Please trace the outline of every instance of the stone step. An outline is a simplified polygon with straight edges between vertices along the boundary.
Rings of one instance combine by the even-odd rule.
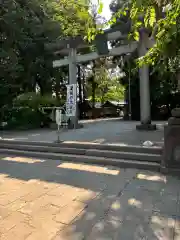
[[[4,146],[8,148],[14,148],[14,146],[24,145],[31,146],[53,147],[63,148],[67,148],[86,149],[92,149],[107,150],[112,151],[127,152],[144,153],[153,154],[157,154],[162,155],[162,148],[160,147],[149,147],[130,145],[110,144],[103,144],[87,142],[76,142],[78,141],[66,142],[57,143],[47,142],[34,142],[22,141],[4,140],[0,140],[0,148]]]
[[[77,162],[92,164],[108,165],[121,167],[122,168],[133,168],[149,170],[154,171],[160,171],[160,164],[155,162],[141,161],[134,160],[130,159],[119,159],[103,157],[99,157],[82,155],[66,154],[58,153],[40,152],[26,151],[11,149],[0,149],[0,154],[6,156],[18,156],[43,159],[44,160],[49,159],[53,161],[54,160],[59,160],[73,162],[79,163]]]
[[[162,157],[160,154],[143,153],[135,152],[128,152],[107,150],[95,149],[88,149],[61,147],[58,146],[54,147],[45,146],[25,145],[21,145],[5,144],[0,146],[0,149],[10,149],[23,151],[42,152],[47,153],[45,152],[54,153],[71,154],[78,155],[82,155],[98,157],[103,157],[119,159],[128,159],[141,161],[160,162]],[[91,146],[94,147],[96,146]]]
[[[102,150],[90,149],[92,150],[87,150],[85,155],[99,157],[103,157],[119,159],[128,159],[140,161],[158,162],[160,163],[162,159],[162,156],[158,154],[141,153],[129,152],[122,152],[116,151]]]

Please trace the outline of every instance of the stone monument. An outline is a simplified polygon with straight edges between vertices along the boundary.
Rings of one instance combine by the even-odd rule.
[[[162,164],[162,168],[161,168],[163,172],[176,172],[180,173],[180,108],[176,108],[171,111],[172,117],[169,118],[168,123],[165,127],[164,130],[164,147]]]

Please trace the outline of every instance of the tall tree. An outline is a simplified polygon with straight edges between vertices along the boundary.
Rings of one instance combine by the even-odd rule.
[[[79,34],[86,35],[88,27],[91,25],[91,18],[87,6],[83,5],[83,0],[79,1],[69,0],[56,1],[32,0],[27,1],[15,0],[4,0],[1,4],[0,33],[1,37],[0,56],[0,83],[2,91],[0,91],[1,101],[2,106],[7,100],[6,93],[8,93],[10,102],[13,97],[22,92],[27,91],[34,91],[37,83],[39,86],[42,94],[52,91],[52,87],[54,78],[61,79],[61,72],[52,68],[53,55],[46,52],[44,48],[44,44],[63,38],[68,35],[75,35]]]

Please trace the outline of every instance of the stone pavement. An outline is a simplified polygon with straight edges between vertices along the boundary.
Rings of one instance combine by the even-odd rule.
[[[87,121],[83,121],[84,124],[84,128],[80,129],[65,131],[60,134],[60,139],[63,141],[75,141],[86,142],[107,143],[126,144],[137,145],[141,145],[145,141],[149,140],[153,142],[158,145],[163,145],[163,127],[166,122],[156,122],[158,127],[158,131],[137,131],[136,126],[139,122],[131,121],[123,121],[119,119],[96,119],[98,120]],[[57,131],[45,129],[37,130],[15,132],[0,132],[0,137],[6,138],[10,138],[16,140],[33,141],[44,142],[54,142],[57,138]]]
[[[121,169],[108,166],[109,167],[71,163],[59,161],[34,159],[14,156],[15,157],[1,156],[0,165],[0,239],[3,240],[98,240],[180,240],[180,180],[174,177],[168,176],[153,172],[130,169]]]

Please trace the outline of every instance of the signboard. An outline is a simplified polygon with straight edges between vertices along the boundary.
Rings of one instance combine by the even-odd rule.
[[[56,109],[56,122],[58,126],[61,126],[62,118],[62,110],[58,109]]]
[[[76,109],[77,93],[77,85],[75,84],[69,84],[71,85],[67,85],[67,93],[66,108],[66,116],[70,117],[72,116],[76,116]]]

